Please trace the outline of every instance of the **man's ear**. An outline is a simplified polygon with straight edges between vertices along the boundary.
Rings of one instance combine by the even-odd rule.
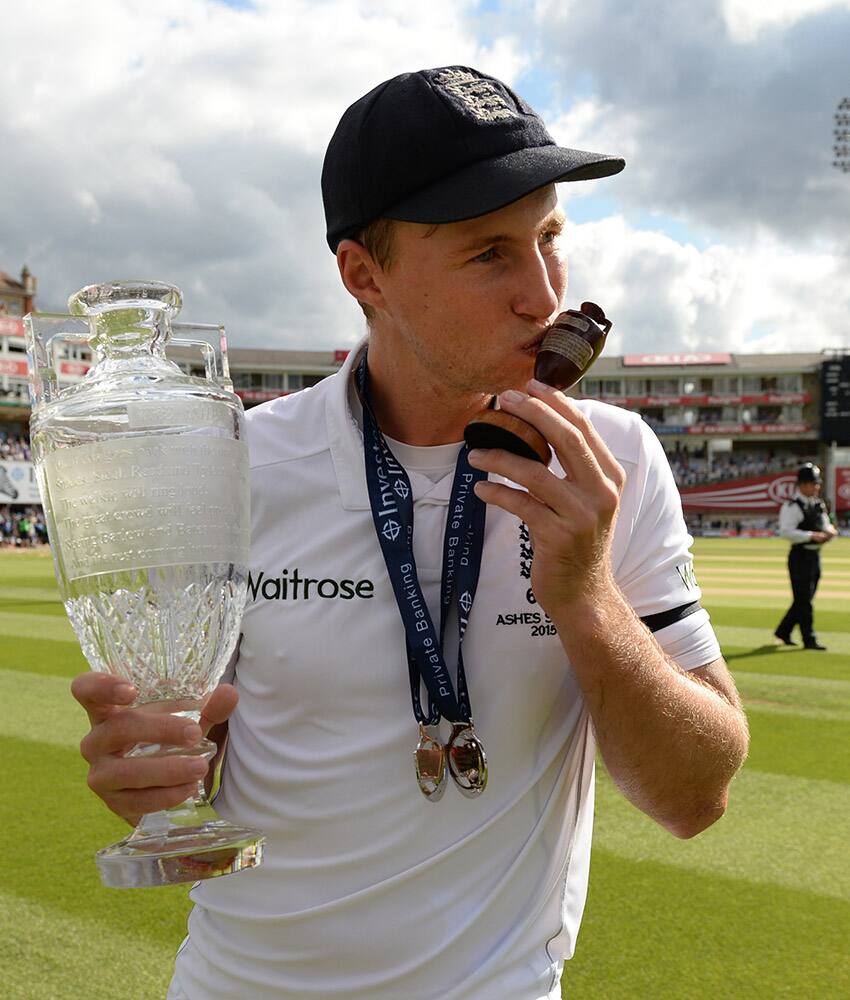
[[[364,246],[351,239],[342,240],[337,249],[337,262],[342,282],[349,293],[361,303],[378,308],[384,308],[385,302],[380,283],[382,271]]]

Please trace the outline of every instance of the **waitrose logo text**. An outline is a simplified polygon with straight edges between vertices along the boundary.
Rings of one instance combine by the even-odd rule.
[[[248,586],[252,601],[256,601],[258,597],[266,600],[308,600],[312,598],[351,600],[355,598],[370,599],[374,596],[374,583],[367,579],[356,581],[350,579],[338,580],[330,578],[312,578],[300,575],[300,571],[296,568],[292,570],[283,569],[279,576],[268,576],[262,571],[255,575],[249,571]]]

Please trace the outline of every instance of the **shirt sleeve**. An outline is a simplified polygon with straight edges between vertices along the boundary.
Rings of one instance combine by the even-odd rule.
[[[797,527],[803,519],[803,513],[798,504],[786,501],[780,509],[778,534],[794,544],[810,542],[812,537],[812,531],[801,530]]]
[[[700,606],[701,591],[697,582],[690,550],[694,540],[685,526],[680,497],[667,459],[657,435],[641,420],[638,427],[639,445],[635,466],[627,470],[627,480],[621,501],[621,516],[633,511],[632,517],[619,528],[628,532],[625,550],[615,570],[617,582],[629,602],[654,635],[664,651],[684,669],[700,667],[720,658],[721,652],[707,611]]]

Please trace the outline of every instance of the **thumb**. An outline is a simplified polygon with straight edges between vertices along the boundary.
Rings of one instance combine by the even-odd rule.
[[[239,697],[237,690],[230,684],[221,684],[210,695],[201,712],[200,723],[204,736],[208,734],[211,728],[227,721],[238,703]]]

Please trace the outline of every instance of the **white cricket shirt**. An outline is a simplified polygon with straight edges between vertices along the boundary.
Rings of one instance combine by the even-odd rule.
[[[789,500],[785,501],[780,509],[778,533],[781,537],[788,539],[792,544],[804,544],[804,548],[811,551],[819,551],[822,546],[818,543],[812,542],[812,531],[804,530],[798,528],[804,518],[804,512],[796,501],[800,501],[807,508],[815,499],[808,497],[796,490],[794,496]],[[821,513],[819,531],[829,531],[829,521],[826,513]]]
[[[311,389],[255,408],[248,413],[253,519],[251,586],[235,680],[239,690],[217,807],[222,816],[265,830],[268,842],[262,867],[195,886],[188,938],[177,957],[177,978],[190,1000],[556,1000],[564,960],[572,954],[586,895],[593,809],[594,738],[578,685],[557,635],[530,592],[531,550],[523,524],[498,508],[488,508],[479,586],[464,641],[464,659],[476,729],[488,753],[489,785],[479,799],[464,799],[451,782],[441,802],[427,802],[416,785],[413,752],[419,735],[411,706],[404,630],[373,525],[365,481],[362,436],[348,399],[354,350],[340,372]],[[678,493],[659,442],[637,415],[590,400],[581,405],[628,474],[611,551],[617,582],[641,616],[656,615],[699,600]],[[443,537],[456,448],[399,449],[408,465],[415,504],[414,551],[426,601],[437,614]],[[720,654],[706,611],[698,610],[655,633],[662,645],[685,669],[705,665]]]

